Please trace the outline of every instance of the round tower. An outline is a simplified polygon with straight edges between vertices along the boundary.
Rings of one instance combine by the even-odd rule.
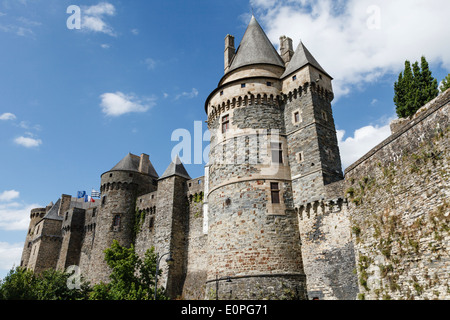
[[[30,217],[30,222],[27,234],[25,241],[24,248],[22,253],[21,262],[20,266],[26,268],[28,267],[29,259],[31,252],[32,244],[32,240],[34,236],[34,230],[37,223],[45,216],[46,212],[46,208],[36,208],[31,210]]]
[[[211,137],[209,164],[209,181],[207,198],[208,208],[208,263],[206,297],[214,291],[218,299],[306,299],[306,283],[301,256],[301,246],[297,215],[294,211],[290,171],[288,163],[287,143],[284,125],[283,106],[280,102],[282,86],[280,78],[285,69],[285,64],[253,16],[235,55],[229,46],[235,42],[227,35],[226,42],[225,75],[208,98],[205,105]]]
[[[109,270],[104,258],[104,250],[111,247],[113,240],[117,240],[120,245],[128,247],[132,244],[135,238],[134,230],[136,199],[139,196],[156,190],[156,182],[158,176],[150,162],[148,155],[136,156],[129,153],[125,158],[120,161],[115,167],[101,176],[101,202],[98,212],[97,221],[90,262],[87,278],[94,283],[109,281]]]

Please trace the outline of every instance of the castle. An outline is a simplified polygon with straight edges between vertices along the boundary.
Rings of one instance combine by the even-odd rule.
[[[203,177],[192,179],[177,157],[160,177],[146,154],[128,154],[110,170],[101,175],[100,201],[85,203],[65,194],[54,204],[33,210],[20,265],[39,272],[49,268],[63,270],[73,265],[79,266],[84,277],[93,283],[108,282],[108,271],[103,252],[116,239],[124,247],[133,244],[140,255],[152,246],[160,256],[170,251],[175,263],[168,265],[162,259],[160,267],[163,271],[160,281],[171,298],[200,299],[350,299],[362,298],[449,297],[448,275],[450,260],[443,255],[449,242],[448,227],[448,126],[449,91],[439,97],[414,118],[393,126],[394,135],[378,146],[343,173],[331,104],[333,98],[332,79],[301,41],[294,52],[291,38],[280,37],[279,54],[253,16],[237,50],[232,35],[225,37],[225,73],[204,104],[211,137],[209,160]],[[418,171],[401,172],[402,164],[409,168],[408,155],[428,147],[427,141],[435,141],[433,152],[441,152],[432,165],[426,161],[413,160]],[[423,219],[415,234],[424,234],[418,241],[412,233],[406,240],[399,234],[417,224],[418,219]],[[424,230],[434,222],[434,236]],[[429,196],[422,196],[423,185],[428,186]],[[416,241],[409,252],[405,247]],[[422,179],[416,179],[418,175],[427,175]],[[395,226],[387,227],[394,219]]]

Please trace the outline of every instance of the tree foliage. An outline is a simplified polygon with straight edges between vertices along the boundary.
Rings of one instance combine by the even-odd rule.
[[[441,92],[445,92],[446,90],[450,89],[450,74],[448,74],[443,80],[441,86],[440,85],[440,90]]]
[[[394,85],[394,103],[395,101],[397,115],[401,118],[405,118],[414,115],[418,109],[433,99],[438,96],[439,92],[437,79],[433,78],[432,73],[429,68],[429,65],[425,57],[421,57],[420,67],[417,61],[412,65],[409,60],[405,61],[405,68],[403,72],[399,74],[398,80]]]
[[[134,249],[133,245],[128,248],[120,246],[118,242],[113,241],[111,248],[105,250],[105,260],[112,271],[110,275],[110,283],[102,283],[94,285],[93,290],[90,296],[91,300],[150,300],[154,299],[155,276],[157,257],[153,247],[145,252],[143,259],[139,258]],[[163,288],[158,288],[157,295],[157,299],[161,300],[166,299]]]
[[[21,267],[10,270],[9,274],[0,282],[0,300],[82,300],[87,299],[90,291],[88,284],[84,281],[80,283],[80,288],[70,289],[67,284],[71,274],[53,270],[46,270],[39,274]]]

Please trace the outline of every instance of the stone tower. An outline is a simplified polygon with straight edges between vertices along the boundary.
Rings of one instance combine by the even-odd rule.
[[[45,208],[36,208],[31,210],[30,217],[30,222],[27,235],[26,236],[23,252],[22,253],[21,262],[20,266],[26,268],[28,267],[29,261],[30,256],[32,251],[32,247],[35,229],[36,224],[43,218],[48,210]]]
[[[207,99],[205,106],[211,138],[208,195],[208,262],[206,294],[215,293],[221,299],[253,299],[274,298],[307,299],[306,282],[301,253],[301,242],[297,215],[294,209],[294,192],[302,192],[293,188],[290,165],[294,158],[290,144],[294,143],[290,130],[288,135],[285,123],[292,115],[287,103],[293,96],[284,94],[284,90],[297,87],[297,94],[299,89],[309,77],[298,76],[302,82],[285,78],[286,63],[272,45],[256,19],[253,16],[235,54],[229,51],[233,42],[228,35],[226,41],[225,73],[218,86]],[[305,108],[301,116],[314,112]],[[283,56],[290,61],[288,48]],[[320,162],[307,159],[312,162],[320,168]],[[302,104],[314,105],[313,100]],[[292,41],[285,41],[284,45],[289,45]],[[296,59],[294,55],[289,65]]]
[[[173,299],[181,295],[186,272],[187,265],[186,238],[188,222],[188,207],[187,188],[186,181],[191,179],[178,156],[177,156],[158,180],[158,193],[156,205],[157,209],[155,223],[157,226],[155,233],[154,244],[156,252],[161,256],[169,252],[176,263],[167,266],[164,258],[161,263],[162,276],[160,280],[161,285],[166,288],[167,295]]]
[[[88,273],[90,282],[97,283],[101,281],[105,282],[109,282],[109,275],[108,268],[104,259],[104,250],[110,247],[114,239],[117,240],[121,246],[129,247],[133,242],[135,237],[134,230],[136,199],[139,196],[156,190],[158,176],[149,159],[149,155],[143,154],[139,157],[130,153],[124,158],[113,168],[101,176],[101,202],[98,212],[95,234]]]

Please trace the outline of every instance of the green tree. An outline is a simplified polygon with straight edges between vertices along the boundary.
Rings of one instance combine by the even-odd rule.
[[[33,271],[18,267],[9,271],[9,274],[0,282],[0,300],[81,300],[87,298],[90,290],[89,285],[84,281],[80,281],[80,288],[70,289],[67,284],[70,274],[54,270],[47,270],[37,275]]]
[[[437,80],[433,78],[427,61],[425,57],[421,57],[421,63],[415,62],[412,66],[409,60],[405,61],[405,69],[399,76],[398,80],[394,85],[394,103],[395,101],[397,115],[401,118],[405,118],[415,114],[419,108],[436,97],[439,93]]]
[[[450,74],[448,74],[443,80],[441,85],[440,88],[440,92],[444,92],[448,89],[450,88]]]
[[[155,276],[156,268],[156,255],[153,247],[145,252],[143,259],[139,258],[132,244],[130,248],[122,247],[115,239],[110,248],[105,250],[105,260],[112,271],[109,277],[110,281],[108,284],[102,283],[94,285],[92,293],[90,295],[90,299],[95,300],[149,300],[154,299]],[[157,299],[161,300],[166,299],[163,288],[158,288]]]

